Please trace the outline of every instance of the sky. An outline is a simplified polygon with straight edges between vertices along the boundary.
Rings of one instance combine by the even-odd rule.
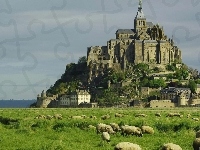
[[[134,29],[134,19],[136,15],[138,7],[138,0],[78,0],[21,0],[1,0],[0,3],[0,99],[36,99],[37,95],[43,90],[47,90],[65,72],[66,65],[71,62],[76,63],[81,56],[87,56],[87,47],[94,46],[102,46],[106,45],[107,41],[115,38],[115,33],[117,29]],[[170,39],[173,35],[176,45],[182,50],[183,62],[189,66],[194,68],[200,70],[200,0],[143,0],[143,11],[147,20],[164,27],[165,33]]]

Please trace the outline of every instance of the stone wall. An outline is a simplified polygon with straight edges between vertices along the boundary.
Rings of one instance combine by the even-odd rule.
[[[172,108],[177,106],[177,104],[176,103],[172,103],[171,100],[153,100],[151,101],[150,102],[150,108]]]

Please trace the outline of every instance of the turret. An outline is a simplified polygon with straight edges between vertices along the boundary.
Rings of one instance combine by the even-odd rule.
[[[134,27],[137,33],[141,30],[146,29],[147,28],[146,23],[146,19],[144,14],[142,10],[142,0],[139,0],[139,5],[137,14],[134,21]]]

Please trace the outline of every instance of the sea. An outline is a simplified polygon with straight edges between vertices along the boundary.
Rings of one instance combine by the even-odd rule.
[[[37,101],[35,100],[0,100],[0,108],[29,108],[31,104],[32,104]]]

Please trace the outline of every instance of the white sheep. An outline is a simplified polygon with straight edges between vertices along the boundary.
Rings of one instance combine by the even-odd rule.
[[[108,142],[110,142],[110,136],[108,132],[103,132],[101,138],[102,136],[102,140]]]
[[[103,132],[108,132],[109,134],[113,134],[116,132],[114,132],[112,127],[110,125],[102,124],[104,123],[99,123],[98,125],[97,123],[96,130],[97,134]]]
[[[141,147],[139,145],[128,142],[121,142],[117,144],[114,148],[114,150],[141,150]]]
[[[143,126],[141,127],[142,133],[153,134],[154,134],[154,129],[152,127],[148,126]]]
[[[147,115],[145,114],[139,114],[135,115],[135,117],[147,117]]]
[[[161,117],[161,114],[160,113],[156,113],[155,116],[160,117]]]
[[[55,114],[53,117],[56,119],[62,120],[62,115],[60,114]]]
[[[85,119],[81,116],[72,116],[69,118],[76,119]]]
[[[190,118],[191,116],[191,114],[187,114],[187,118]]]
[[[118,118],[123,117],[123,115],[119,113],[115,113],[115,117],[120,117]]]
[[[195,150],[199,150],[200,148],[200,138],[196,138],[193,142],[193,149]]]
[[[172,143],[168,143],[163,145],[161,150],[182,150],[182,148],[178,145]]]
[[[199,118],[191,118],[195,121],[199,121]]]
[[[92,125],[89,125],[88,128],[94,130],[96,129],[96,127]]]
[[[141,137],[143,136],[141,129],[139,127],[124,125],[126,126],[121,126],[121,129],[122,133],[121,133],[123,136],[128,135],[135,135]]]
[[[110,125],[113,129],[115,132],[121,131],[121,130],[118,124],[114,123],[110,123]]]
[[[51,120],[53,117],[54,116],[48,115],[47,114],[46,119]]]
[[[108,115],[104,115],[100,117],[102,118],[100,119],[105,120],[110,118],[110,115],[106,114]]]

